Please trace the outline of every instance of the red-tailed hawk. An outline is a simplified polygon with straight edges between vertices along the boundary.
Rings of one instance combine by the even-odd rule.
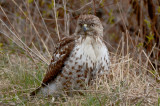
[[[66,90],[83,89],[85,85],[90,83],[92,81],[90,80],[95,80],[96,76],[101,75],[108,73],[109,67],[109,54],[106,46],[104,42],[103,41],[103,27],[98,17],[97,17],[93,15],[81,15],[78,20],[76,29],[74,34],[75,35],[70,37],[62,39],[60,42],[57,46],[50,64],[42,83],[41,86],[31,93],[32,97],[33,96],[38,93],[41,92],[45,95],[52,95],[56,92],[64,89]]]

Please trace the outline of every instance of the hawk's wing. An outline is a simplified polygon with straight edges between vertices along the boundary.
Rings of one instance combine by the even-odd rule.
[[[57,76],[57,75],[61,73],[62,69],[64,66],[65,61],[67,60],[75,45],[75,38],[73,35],[72,37],[68,37],[61,40],[59,44],[57,46],[53,55],[51,62],[44,78],[42,84],[42,86],[44,86],[51,82],[51,81],[55,81],[54,80]]]
[[[74,36],[70,36],[72,37],[67,37],[61,40],[59,44],[57,46],[53,54],[53,56],[51,62],[44,78],[42,82],[42,85],[38,88],[29,94],[32,96],[33,96],[37,93],[38,93],[41,88],[42,87],[49,84],[50,82],[54,81],[57,76],[62,72],[62,69],[64,66],[65,61],[69,58],[69,56],[73,49],[75,45],[75,39],[76,37]]]

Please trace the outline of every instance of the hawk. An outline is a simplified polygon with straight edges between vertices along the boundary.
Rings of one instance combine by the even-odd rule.
[[[58,91],[61,90],[70,90],[84,89],[84,86],[89,84],[94,81],[97,76],[102,75],[108,73],[110,60],[109,59],[109,53],[107,48],[104,42],[103,41],[103,27],[99,18],[93,15],[82,15],[78,18],[77,25],[75,32],[73,36],[67,37],[61,40],[59,44],[57,46],[55,51],[54,51],[52,59],[48,69],[40,87],[31,93],[31,96],[33,96],[40,92],[45,95],[52,95]]]

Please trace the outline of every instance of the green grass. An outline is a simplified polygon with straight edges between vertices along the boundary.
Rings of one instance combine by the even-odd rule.
[[[27,103],[27,100],[29,92],[33,90],[32,88],[34,88],[40,85],[46,70],[47,66],[47,65],[39,61],[37,61],[36,66],[33,62],[29,57],[21,52],[19,52],[8,50],[9,51],[5,50],[0,55],[1,55],[0,58],[0,77],[1,81],[0,81],[2,84],[0,88],[2,98],[0,98],[0,102],[1,101],[5,104],[12,103],[12,102],[16,104],[18,103],[23,104]],[[3,86],[4,83],[4,88]]]

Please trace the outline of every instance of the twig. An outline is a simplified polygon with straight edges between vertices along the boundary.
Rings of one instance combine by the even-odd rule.
[[[87,6],[92,4],[93,1],[90,2],[86,4],[82,7],[79,9],[72,11],[74,10],[67,10],[70,12],[76,12],[81,10]]]

